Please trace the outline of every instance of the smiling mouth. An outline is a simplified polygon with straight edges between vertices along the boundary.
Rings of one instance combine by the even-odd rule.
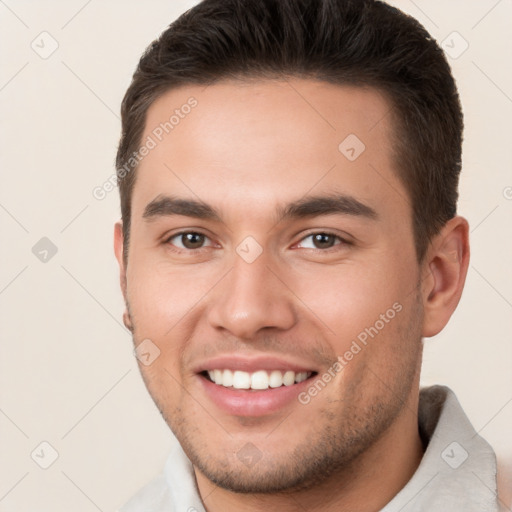
[[[288,370],[288,371],[273,370],[273,371],[260,370],[253,372],[247,372],[238,370],[222,369],[213,369],[215,370],[204,371],[200,374],[211,382],[219,386],[240,390],[264,390],[278,388],[285,386],[289,387],[302,382],[314,376],[318,372],[308,371],[296,372]]]

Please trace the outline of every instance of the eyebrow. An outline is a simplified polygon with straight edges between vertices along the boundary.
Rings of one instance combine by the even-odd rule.
[[[177,197],[159,195],[144,207],[143,219],[150,220],[158,217],[178,215],[193,217],[200,219],[211,220],[221,222],[221,217],[214,208],[207,204],[198,200],[175,198]]]
[[[378,214],[374,209],[351,196],[343,194],[332,194],[319,196],[308,196],[277,208],[277,216],[278,222],[289,219],[316,217],[314,216],[340,214],[367,218],[374,220],[378,219]],[[143,218],[149,221],[156,218],[177,215],[187,216],[199,219],[223,222],[220,213],[213,207],[199,200],[178,198],[171,196],[159,195],[146,206],[143,213]]]
[[[293,202],[285,206],[278,209],[278,217],[279,221],[291,218],[305,218],[323,215],[343,214],[346,215],[363,217],[374,220],[378,218],[378,214],[374,209],[351,196],[343,194],[330,194],[332,195],[313,196],[309,196]]]

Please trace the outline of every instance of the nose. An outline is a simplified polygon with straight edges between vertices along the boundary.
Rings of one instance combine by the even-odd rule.
[[[296,323],[296,314],[293,302],[293,293],[283,281],[276,269],[271,268],[266,257],[262,255],[250,264],[237,256],[231,270],[215,289],[208,313],[210,325],[218,330],[224,330],[241,339],[252,339],[260,330],[267,329],[288,330]]]

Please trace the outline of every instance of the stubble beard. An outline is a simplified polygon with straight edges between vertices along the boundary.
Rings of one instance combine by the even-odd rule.
[[[322,418],[321,429],[304,435],[301,443],[271,459],[264,455],[254,466],[247,467],[234,457],[233,452],[218,453],[201,438],[200,428],[194,426],[176,409],[167,415],[165,404],[161,404],[153,397],[164,419],[175,435],[194,467],[202,473],[209,481],[222,488],[235,493],[254,494],[290,494],[309,490],[323,485],[333,478],[342,485],[356,475],[360,457],[386,432],[404,410],[418,375],[421,358],[421,334],[416,331],[421,322],[416,313],[411,315],[410,324],[403,330],[397,353],[403,351],[403,358],[393,372],[387,375],[393,375],[393,381],[381,383],[380,392],[371,396],[371,400],[362,408],[359,400],[361,387],[365,384],[365,377],[359,382],[351,382],[343,400],[347,405],[343,409],[343,414],[335,413],[337,400],[327,409],[318,413]],[[280,425],[281,434],[295,425],[292,413],[288,419],[288,427]],[[376,381],[381,381],[371,370],[365,376]]]
[[[290,494],[309,490],[323,485],[335,476],[341,486],[344,478],[353,477],[357,472],[358,460],[389,428],[404,410],[418,375],[422,352],[420,327],[422,319],[421,299],[418,294],[407,324],[397,332],[399,339],[396,351],[405,357],[396,359],[395,369],[387,375],[394,375],[393,380],[383,383],[381,393],[374,394],[363,408],[359,402],[360,391],[365,379],[361,378],[361,382],[351,382],[345,391],[343,414],[335,413],[338,400],[334,400],[329,409],[317,413],[322,417],[321,428],[304,436],[300,444],[270,460],[265,456],[252,467],[246,467],[238,461],[233,462],[233,453],[216,453],[214,446],[208,446],[200,429],[180,406],[170,407],[160,389],[158,393],[153,392],[154,383],[142,372],[142,376],[148,390],[161,414],[195,468],[214,484],[231,492],[249,494]],[[381,380],[372,371],[368,376]],[[293,413],[288,419],[293,429]],[[134,325],[134,343],[136,329]]]

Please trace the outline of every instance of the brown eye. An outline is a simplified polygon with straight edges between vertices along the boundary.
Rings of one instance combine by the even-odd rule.
[[[319,233],[314,235],[313,236],[313,242],[316,248],[322,249],[325,248],[329,248],[333,246],[335,242],[335,236],[324,233]]]
[[[338,236],[330,233],[323,232],[319,232],[308,235],[301,240],[299,245],[303,248],[312,249],[329,249],[336,245],[339,245],[345,241]]]
[[[181,235],[181,239],[184,246],[189,249],[195,249],[199,248],[203,245],[204,241],[204,235],[197,233],[186,233]]]
[[[205,242],[209,239],[204,235],[200,233],[194,232],[182,232],[174,235],[170,237],[166,242],[180,249],[188,249],[190,250],[203,248],[205,246]]]

